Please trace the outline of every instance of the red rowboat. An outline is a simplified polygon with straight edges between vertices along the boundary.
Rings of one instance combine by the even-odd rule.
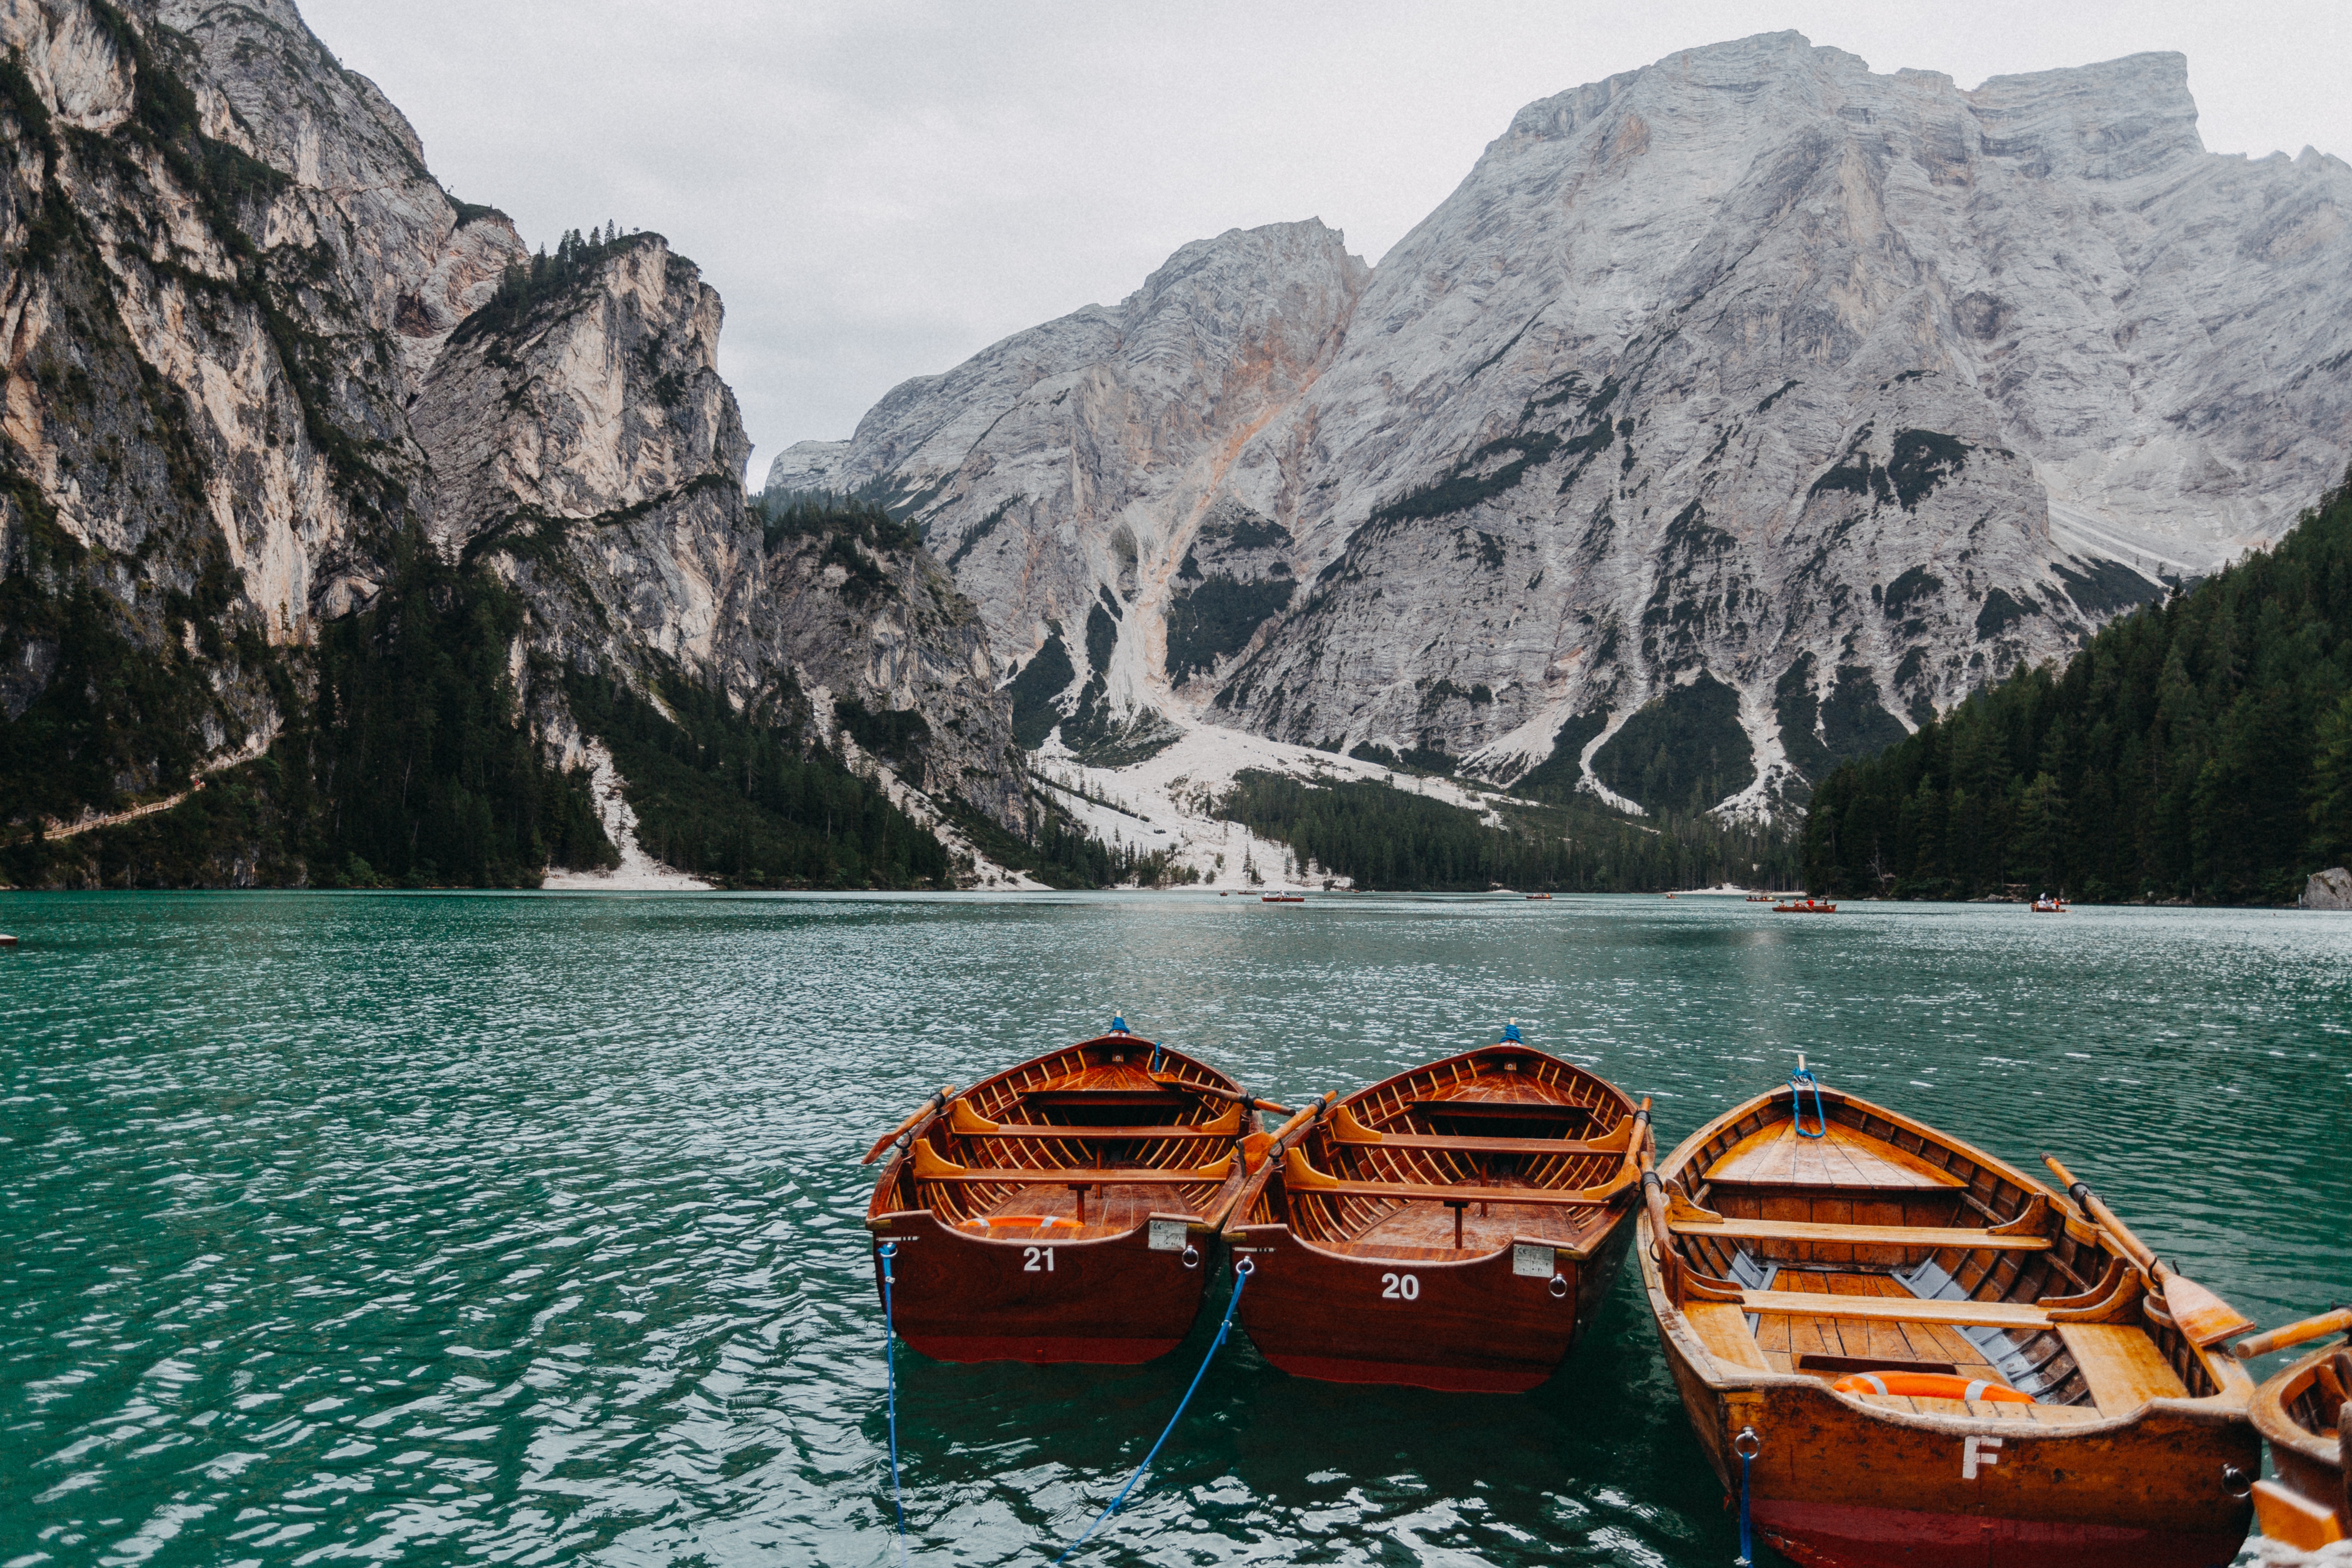
[[[1733,1500],[1746,1484],[1758,1532],[1797,1563],[1843,1568],[2202,1568],[2231,1560],[2244,1536],[2261,1453],[2247,1415],[2253,1386],[2219,1342],[2251,1328],[2216,1298],[2155,1258],[2085,1186],[2068,1181],[2073,1200],[1947,1133],[1804,1079],[1800,1122],[1787,1087],[1733,1108],[1691,1135],[1647,1175],[1638,1255],[1666,1360],[1701,1447]]]
[[[1801,900],[1773,905],[1772,913],[1837,913],[1837,905],[1832,902],[1808,898]]]
[[[1256,1268],[1238,1312],[1245,1331],[1269,1363],[1292,1373],[1332,1382],[1392,1384],[1453,1391],[1521,1392],[1550,1377],[1604,1297],[1623,1256],[1637,1194],[1636,1150],[1648,1142],[1647,1112],[1598,1077],[1512,1039],[1418,1068],[1297,1117],[1275,1135],[1270,1157],[1236,1202],[1224,1232],[1236,1255],[1253,1257]]]
[[[869,1161],[888,1152],[866,1219],[876,1247],[878,1293],[883,1244],[896,1245],[891,1305],[897,1334],[917,1351],[940,1360],[1136,1363],[1165,1353],[1182,1341],[1199,1310],[1211,1241],[1247,1174],[1243,1152],[1255,1107],[1227,1075],[1115,1026],[1113,1032],[1014,1067],[961,1093],[946,1089],[876,1145]]]

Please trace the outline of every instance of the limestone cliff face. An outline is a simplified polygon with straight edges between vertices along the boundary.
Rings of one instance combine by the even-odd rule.
[[[772,525],[747,507],[740,479],[750,449],[735,399],[716,371],[720,300],[659,236],[638,235],[588,247],[530,300],[496,300],[453,332],[427,374],[411,418],[432,463],[432,528],[444,551],[485,560],[520,589],[532,610],[534,647],[564,668],[656,674],[666,665],[751,699],[796,684],[827,731],[840,725],[834,703],[854,703],[890,742],[882,759],[916,788],[956,795],[1008,826],[1022,824],[1021,768],[976,613],[917,542],[843,524]]]
[[[1658,806],[1688,805],[1670,753],[1704,753],[1719,795],[1759,809],[2013,665],[2062,654],[2102,619],[2276,535],[2341,472],[2352,444],[2351,167],[2315,152],[2252,161],[2204,153],[2177,55],[1990,80],[1971,93],[1934,73],[1874,74],[1856,58],[1780,33],[1689,52],[1525,108],[1454,194],[1365,278],[1335,260],[1323,289],[1233,276],[1255,292],[1188,301],[1195,317],[1264,312],[1252,342],[1318,345],[1247,402],[1192,396],[1196,420],[1151,424],[1157,440],[1107,443],[1052,400],[1126,377],[1123,340],[1099,311],[1064,319],[890,395],[845,445],[788,451],[771,480],[877,484],[912,500],[1007,651],[1084,638],[1075,617],[1125,607],[1108,695],[1318,745],[1440,749],[1502,778],[1552,758],[1591,786]],[[1303,585],[1286,595],[1268,560],[1222,574],[1193,531],[1213,514],[1234,521]],[[1007,532],[1046,473],[1068,475],[1050,535]],[[1179,258],[1255,241],[1232,235]]]
[[[402,415],[418,383],[409,342],[454,325],[521,243],[495,214],[468,223],[421,165],[413,130],[368,82],[342,71],[282,2],[118,8],[74,0],[6,0],[0,6],[9,156],[0,174],[0,365],[6,376],[0,431],[9,494],[0,508],[0,570],[49,600],[89,585],[135,639],[181,668],[184,699],[208,748],[273,731],[279,719],[257,649],[306,639],[316,619],[343,613],[373,595],[390,523],[411,508],[425,461]],[[14,720],[38,693],[60,653],[56,617],[19,609],[1,634],[0,710]],[[123,783],[144,788],[159,782],[133,758]]]
[[[761,526],[741,489],[748,447],[734,399],[715,371],[719,300],[657,236],[629,236],[537,268],[503,215],[455,202],[428,173],[415,132],[371,82],[341,68],[285,0],[0,0],[0,716],[14,722],[60,679],[72,688],[75,798],[0,804],[0,826],[119,795],[183,788],[190,770],[261,749],[300,700],[301,653],[323,623],[372,602],[404,531],[496,569],[522,592],[530,620],[511,662],[551,743],[574,739],[551,669],[602,670],[634,680],[681,670],[747,700],[793,680],[876,712],[917,708],[928,741],[905,742],[894,764],[945,781],[1003,824],[1019,824],[1020,767],[975,618],[918,551],[872,552],[893,591],[860,599]]]

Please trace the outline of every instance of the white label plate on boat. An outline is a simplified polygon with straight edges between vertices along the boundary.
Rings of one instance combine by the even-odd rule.
[[[1520,1243],[1514,1246],[1513,1271],[1516,1277],[1550,1278],[1555,1272],[1555,1249],[1551,1247]]]
[[[1163,1251],[1181,1251],[1187,1244],[1188,1221],[1177,1219],[1153,1219],[1149,1222],[1148,1246],[1150,1250]]]

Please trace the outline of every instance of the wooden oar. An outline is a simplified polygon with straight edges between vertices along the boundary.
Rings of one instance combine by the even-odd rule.
[[[860,1163],[870,1164],[882,1155],[886,1150],[904,1137],[908,1142],[924,1124],[941,1111],[957,1091],[953,1084],[945,1085],[920,1108],[877,1142],[864,1157]]]
[[[2128,1253],[2163,1296],[2169,1315],[2194,1344],[2203,1348],[2250,1331],[2256,1326],[2208,1289],[2168,1268],[2121,1222],[2087,1185],[2075,1178],[2056,1158],[2044,1153],[2044,1163],[2065,1184],[2068,1194]]]
[[[2352,1307],[2341,1308],[2242,1340],[2232,1347],[2232,1352],[2238,1359],[2250,1361],[2283,1349],[2340,1331],[2352,1331]]]
[[[1273,1133],[1249,1133],[1240,1140],[1246,1178],[1233,1189],[1224,1205],[1208,1221],[1212,1228],[1222,1231],[1232,1214],[1245,1203],[1251,1201],[1278,1166],[1276,1159],[1286,1140],[1320,1119],[1336,1096],[1336,1091],[1328,1091],[1294,1113]]]
[[[1250,1108],[1282,1116],[1293,1114],[1289,1107],[1213,1085],[1188,1081],[1171,1074],[1150,1073],[1151,1080],[1165,1087],[1180,1089],[1185,1091],[1243,1104]]]

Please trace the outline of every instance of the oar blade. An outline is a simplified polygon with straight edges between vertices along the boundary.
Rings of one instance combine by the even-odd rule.
[[[2257,1327],[2211,1291],[2179,1274],[2167,1271],[2162,1279],[2162,1295],[2172,1318],[2190,1342],[2202,1348],[2251,1331]]]

